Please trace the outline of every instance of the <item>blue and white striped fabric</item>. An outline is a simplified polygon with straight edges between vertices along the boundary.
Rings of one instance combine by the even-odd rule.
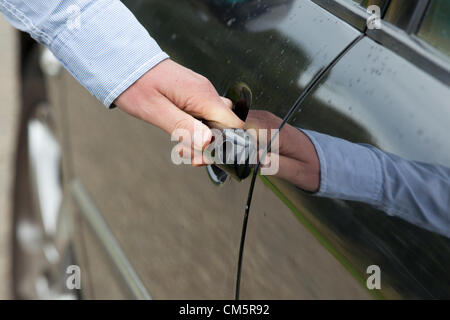
[[[392,154],[384,152],[370,145],[352,143],[345,140],[308,130],[302,130],[310,139],[314,145],[319,158],[321,174],[319,191],[315,195],[321,197],[357,201],[372,205],[390,215],[398,217],[425,229],[438,233],[450,238],[450,169],[440,165],[407,160]]]
[[[0,0],[0,10],[9,22],[17,28],[30,34],[34,39],[48,47],[64,66],[76,79],[105,105],[109,107],[118,96],[145,73],[160,62],[168,57],[130,11],[118,0]]]

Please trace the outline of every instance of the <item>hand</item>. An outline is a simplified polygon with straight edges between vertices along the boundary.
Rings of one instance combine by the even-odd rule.
[[[208,79],[168,59],[160,63],[145,74],[118,97],[114,102],[118,107],[129,114],[158,127],[171,134],[177,129],[183,129],[189,131],[196,149],[202,150],[211,142],[212,134],[209,128],[198,119],[207,120],[209,126],[223,128],[243,128],[243,123],[231,110],[232,104],[230,100],[219,96],[217,92]]]
[[[279,158],[279,169],[276,176],[288,181],[307,191],[315,192],[319,189],[320,183],[320,166],[318,157],[314,146],[308,137],[304,133],[288,124],[286,124],[279,133],[279,148],[278,152]],[[251,110],[246,120],[245,127],[247,129],[278,129],[282,121],[281,119],[269,112],[257,110]],[[268,140],[262,144],[266,146],[269,142],[271,134],[267,133]]]

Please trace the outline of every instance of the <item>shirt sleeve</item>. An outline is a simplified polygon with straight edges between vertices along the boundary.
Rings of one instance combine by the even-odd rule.
[[[369,204],[389,214],[403,219],[425,229],[450,237],[450,169],[441,165],[406,160],[398,156],[380,150],[370,145],[352,143],[348,141],[312,131],[302,130],[312,141],[319,157],[321,173],[319,190],[315,196],[357,201]]]
[[[0,10],[8,21],[17,28],[28,33],[39,42],[48,47],[63,65],[89,92],[100,100],[108,108],[118,96],[150,69],[168,57],[125,5],[116,0],[0,0]]]

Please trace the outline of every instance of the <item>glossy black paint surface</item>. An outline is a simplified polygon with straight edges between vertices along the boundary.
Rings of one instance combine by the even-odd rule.
[[[191,1],[192,6],[182,3],[175,7],[169,3],[161,1],[147,1],[142,10],[137,10],[138,17],[167,52],[177,61],[201,73],[210,79],[220,92],[224,92],[236,82],[243,82],[251,89],[253,98],[252,107],[270,111],[281,117],[287,113],[301,92],[318,73],[325,68],[353,41],[359,36],[359,32],[310,1],[249,1],[239,5],[214,5],[215,1]],[[323,273],[313,267],[288,288],[276,283],[267,291],[267,285],[272,284],[273,275],[254,269],[253,276],[267,280],[249,290],[246,286],[246,275],[243,276],[243,298],[259,297],[264,292],[272,292],[271,297],[351,297],[355,298],[368,296],[352,277],[344,274],[338,278],[332,278],[306,293],[304,281],[312,278],[318,280],[323,277]],[[326,274],[341,274],[346,271],[314,240],[307,237],[308,231],[294,223],[295,229],[290,231],[308,239],[308,246],[314,252],[312,256],[305,252],[298,255],[299,261],[310,260],[311,266],[318,262],[325,265]],[[250,249],[245,253],[244,270],[247,259],[254,253]],[[259,197],[263,190],[257,189],[255,197]],[[292,248],[292,244],[284,243],[285,248]],[[277,212],[285,212],[285,208],[278,208]],[[295,268],[301,269],[300,264],[295,264]],[[292,269],[291,274],[295,276],[296,270]],[[255,240],[250,238],[247,243]],[[240,225],[235,228],[240,231]]]
[[[410,160],[439,164],[450,167],[449,129],[450,117],[450,89],[433,77],[366,37],[358,43],[334,68],[293,116],[291,125],[311,129],[360,143],[368,143]],[[368,265],[375,264],[380,266],[384,276],[382,293],[387,297],[398,295],[408,298],[442,298],[450,296],[450,279],[446,271],[450,256],[450,240],[404,221],[387,215],[368,206],[355,203],[312,198],[290,193],[299,209],[315,221],[314,225],[345,258],[363,275]]]
[[[248,183],[229,180],[218,188],[210,181],[204,169],[172,165],[170,158],[169,136],[118,111],[107,111],[66,73],[63,78],[68,131],[73,164],[73,177],[81,180],[152,298],[233,298],[237,257]],[[449,278],[445,271],[450,259],[449,240],[360,204],[314,198],[276,177],[257,182],[249,223],[243,265],[241,298],[371,298],[449,297]],[[253,108],[267,110],[283,118],[312,78],[329,66],[362,32],[309,0],[249,1],[233,5],[222,1],[194,0],[177,2],[160,0],[134,1],[124,1],[172,59],[208,77],[222,95],[237,82],[245,83],[252,90]],[[291,118],[290,124],[337,136],[355,142],[366,142],[409,159],[450,165],[448,133],[450,95],[448,86],[369,38],[362,38],[329,72]],[[90,280],[95,298],[128,297],[122,279],[113,271],[104,269],[108,262],[87,226],[83,231],[89,260],[101,259],[89,264]],[[382,291],[373,293],[365,289],[366,267],[377,263],[382,269]]]
[[[199,0],[181,1],[175,5],[167,1],[149,0],[137,4],[133,1],[125,1],[164,50],[176,61],[207,77],[216,87],[219,93],[225,94],[229,87],[238,82],[245,82],[253,91],[253,107],[269,110],[281,117],[289,110],[301,91],[321,69],[326,67],[346,46],[358,36],[359,32],[310,1],[246,1],[241,5],[224,4],[220,6],[214,5],[215,1],[205,1]]]

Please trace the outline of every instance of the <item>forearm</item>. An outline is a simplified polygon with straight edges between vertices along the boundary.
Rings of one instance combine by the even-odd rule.
[[[129,10],[119,0],[69,0],[65,1],[53,0],[42,1],[38,0],[0,0],[0,9],[9,22],[16,27],[28,33],[35,39],[49,48],[67,70],[85,87],[105,105],[109,107],[114,100],[133,83],[149,70],[167,57],[157,44]]]

